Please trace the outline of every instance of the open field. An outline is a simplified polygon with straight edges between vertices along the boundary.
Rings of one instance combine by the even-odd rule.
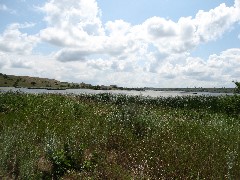
[[[156,98],[148,98],[119,95],[102,94],[92,95],[77,95],[39,94],[1,93],[0,98],[0,179],[99,179],[228,179],[239,179],[240,175],[240,96],[211,97],[199,96]]]

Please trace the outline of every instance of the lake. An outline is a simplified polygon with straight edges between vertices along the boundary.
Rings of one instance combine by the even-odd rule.
[[[157,97],[184,96],[190,96],[188,95],[195,96],[201,96],[199,95],[212,96],[231,95],[233,95],[233,93],[220,93],[200,92],[194,92],[174,91],[158,91],[148,90],[144,91],[128,90],[102,90],[82,89],[74,89],[60,90],[56,90],[36,89],[18,88],[6,87],[0,87],[0,92],[10,92],[8,91],[16,92],[20,92],[34,94],[48,93],[61,94],[76,94],[74,95],[83,94],[97,94],[102,93],[121,94],[135,96],[143,96],[148,97],[146,96],[153,97]]]

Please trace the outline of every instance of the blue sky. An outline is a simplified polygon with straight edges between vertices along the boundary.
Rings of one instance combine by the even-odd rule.
[[[147,86],[158,87],[234,87],[232,80],[240,81],[240,0],[231,0],[227,1],[217,0],[204,0],[200,1],[194,0],[184,0],[180,1],[168,0],[124,0],[120,1],[114,0],[109,1],[101,0],[49,0],[45,1],[25,0],[0,0],[0,72],[8,74],[37,76],[57,79],[62,81],[77,82],[83,82],[95,84],[115,84],[126,87],[143,87]]]
[[[122,19],[125,21],[130,22],[134,24],[139,24],[151,17],[156,16],[167,18],[177,21],[180,17],[194,16],[199,10],[203,10],[208,11],[213,8],[217,7],[219,4],[224,3],[230,6],[234,4],[233,0],[228,1],[214,0],[213,1],[205,0],[200,1],[196,0],[186,0],[182,1],[172,0],[163,0],[159,1],[155,0],[130,0],[132,1],[122,0],[123,1],[114,0],[107,2],[107,4],[105,0],[99,0],[98,2],[99,6],[103,12],[103,21],[106,22],[110,20]]]

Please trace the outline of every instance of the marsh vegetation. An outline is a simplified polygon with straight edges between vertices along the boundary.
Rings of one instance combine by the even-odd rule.
[[[234,179],[240,178],[240,96],[223,96],[215,97],[197,96],[152,98],[148,97],[105,94],[85,95],[33,94],[13,93],[0,93],[0,178],[25,179],[133,179]]]

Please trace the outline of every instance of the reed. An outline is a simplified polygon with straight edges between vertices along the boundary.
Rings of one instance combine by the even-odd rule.
[[[85,95],[34,94],[13,93],[0,93],[0,179],[8,178],[23,179],[65,179],[70,178],[75,179],[170,179],[238,179],[240,175],[240,148],[240,96],[223,96],[217,97],[197,96],[157,98],[105,94]]]

